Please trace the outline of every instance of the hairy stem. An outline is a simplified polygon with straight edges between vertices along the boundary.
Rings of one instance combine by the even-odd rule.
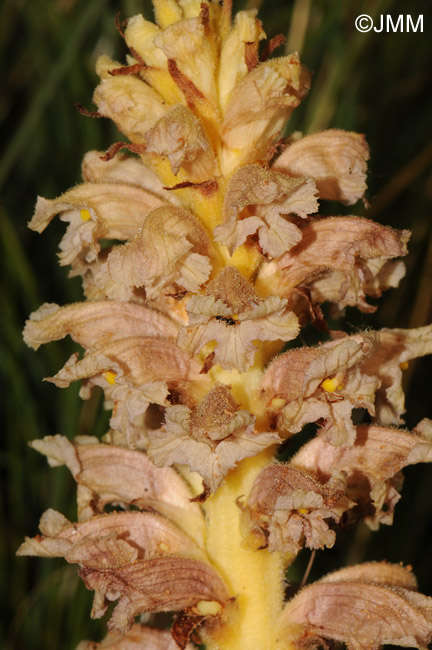
[[[208,499],[204,505],[207,518],[207,551],[210,558],[223,576],[230,591],[236,598],[234,609],[228,625],[217,631],[207,643],[208,650],[215,650],[222,647],[226,650],[250,650],[254,648],[262,650],[273,650],[276,646],[276,636],[275,623],[282,609],[283,599],[283,579],[285,556],[280,553],[270,553],[266,550],[250,551],[242,547],[240,524],[241,511],[235,500],[249,493],[253,482],[259,471],[272,462],[274,450],[270,449],[253,458],[246,459],[233,471],[229,475],[217,492]]]

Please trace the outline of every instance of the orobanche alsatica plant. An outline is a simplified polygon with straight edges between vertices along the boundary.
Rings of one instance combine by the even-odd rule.
[[[208,650],[276,650],[323,645],[329,639],[345,643],[353,650],[377,648],[384,643],[425,648],[432,636],[432,598],[419,594],[410,568],[378,562],[346,567],[304,587],[286,602],[284,572],[302,548],[332,548],[339,523],[364,521],[373,529],[392,522],[405,466],[432,460],[432,422],[423,419],[412,433],[403,428],[402,373],[411,359],[432,352],[432,327],[355,332],[329,331],[320,305],[328,302],[339,312],[349,305],[372,313],[368,300],[400,282],[409,234],[356,216],[318,217],[319,199],[354,204],[364,196],[368,148],[362,135],[337,129],[281,140],[283,125],[307,93],[310,79],[297,54],[269,59],[281,38],[268,41],[254,9],[231,16],[230,0],[154,0],[155,24],[138,15],[128,20],[123,35],[130,52],[125,66],[102,55],[96,67],[101,79],[94,95],[96,115],[112,119],[130,142],[115,143],[105,152],[88,152],[83,161],[83,182],[53,201],[39,197],[30,227],[41,233],[56,214],[68,225],[60,246],[60,263],[82,278],[86,301],[62,307],[46,303],[29,318],[23,335],[31,347],[70,335],[85,351],[74,354],[51,380],[61,388],[81,379],[83,400],[100,386],[111,414],[110,428],[101,441],[92,436],[49,436],[31,443],[53,466],[66,464],[77,483],[77,523],[50,509],[41,516],[40,534],[23,542],[20,555],[59,556],[79,565],[79,575],[94,595],[91,617],[102,617],[110,606],[109,631],[100,648],[173,650],[203,643]],[[275,459],[281,444],[309,423],[317,423],[317,434],[286,463]],[[321,333],[321,344],[307,348],[298,337],[302,327],[312,322]],[[151,628],[151,612],[175,612],[171,631]],[[354,425],[352,410],[363,409],[365,425]],[[79,650],[100,647],[83,640]]]

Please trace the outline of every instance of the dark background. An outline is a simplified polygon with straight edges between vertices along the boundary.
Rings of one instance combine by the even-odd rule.
[[[97,81],[93,70],[97,54],[104,52],[121,59],[126,50],[115,28],[115,14],[120,11],[122,18],[141,12],[151,17],[150,0],[6,0],[0,7],[0,35],[2,79],[0,106],[2,154],[0,169],[1,309],[0,313],[1,345],[0,349],[2,438],[0,467],[4,498],[0,510],[0,573],[3,590],[0,646],[9,650],[70,650],[83,638],[101,638],[103,625],[89,619],[91,596],[76,577],[76,569],[59,560],[16,558],[14,554],[24,535],[35,535],[40,514],[51,506],[70,518],[75,519],[75,489],[67,469],[49,469],[43,457],[27,447],[28,440],[50,434],[104,433],[106,418],[97,399],[83,405],[77,396],[78,386],[62,391],[40,380],[59,370],[74,348],[68,340],[48,345],[35,352],[24,347],[20,334],[25,320],[43,301],[65,304],[81,299],[80,281],[67,279],[67,270],[56,265],[56,250],[65,226],[56,222],[41,236],[26,230],[38,194],[52,199],[80,180],[80,160],[88,149],[104,149],[119,137],[108,121],[82,117],[72,105],[76,100],[91,108],[91,94]],[[311,93],[290,121],[289,130],[314,131],[334,127],[364,132],[371,147],[368,197],[372,207],[367,213],[360,203],[348,211],[338,206],[322,206],[326,214],[366,214],[382,223],[412,229],[407,275],[399,289],[388,291],[372,318],[348,309],[343,327],[418,327],[432,320],[432,131],[431,2],[387,0],[266,0],[247,4],[258,7],[268,36],[285,33],[290,49],[297,49],[314,76]],[[333,550],[317,553],[311,577],[316,578],[328,570],[367,559],[384,559],[412,564],[424,592],[432,596],[432,555],[430,545],[432,514],[432,471],[427,465],[407,469],[403,500],[396,508],[395,524],[371,535],[364,527],[341,533]],[[406,373],[407,425],[412,427],[424,416],[432,417],[431,360],[413,362]],[[358,14],[390,14],[395,18],[410,11],[415,23],[419,14],[424,15],[424,33],[358,33],[353,24]],[[289,580],[300,580],[310,551],[302,551]]]

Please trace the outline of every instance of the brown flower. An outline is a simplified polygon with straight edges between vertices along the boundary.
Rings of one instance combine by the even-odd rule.
[[[165,467],[177,463],[187,465],[191,470],[199,473],[210,490],[214,493],[226,474],[240,461],[247,457],[254,456],[264,449],[279,442],[280,438],[276,433],[254,432],[255,418],[247,410],[239,410],[227,387],[219,386],[210,391],[198,406],[192,409],[180,405],[167,408],[165,414],[165,422],[161,430],[148,432],[149,443],[147,449],[149,458],[159,467]]]
[[[275,296],[262,299],[254,292],[253,288],[234,267],[225,267],[217,278],[208,284],[205,296],[195,295],[189,301],[186,308],[189,318],[189,324],[179,332],[178,344],[193,354],[198,353],[208,342],[216,341],[214,361],[226,369],[236,369],[242,372],[246,370],[253,364],[256,351],[255,340],[291,340],[297,336],[298,330],[297,319],[286,307],[286,300]]]
[[[130,630],[124,635],[117,631],[110,631],[101,643],[96,643],[92,641],[83,641],[77,646],[76,650],[102,650],[106,649],[113,650],[149,650],[178,650],[178,647],[168,630],[160,630],[155,628],[151,628],[141,624],[134,624]],[[193,650],[192,645],[188,645],[184,650]]]
[[[245,543],[254,549],[268,546],[270,551],[285,551],[294,555],[304,546],[313,549],[320,549],[324,547],[332,547],[337,536],[329,526],[331,521],[338,523],[343,513],[354,505],[345,495],[345,480],[340,472],[325,483],[319,482],[305,471],[286,465],[273,465],[262,470],[256,478],[246,504],[243,508],[243,525],[246,529]]]
[[[309,221],[304,226],[300,224],[302,238],[299,244],[291,249],[275,262],[273,267],[263,269],[261,275],[270,279],[272,273],[278,273],[279,282],[278,293],[289,296],[297,286],[306,287],[310,292],[312,302],[322,303],[326,301],[335,303],[340,310],[348,305],[357,307],[364,312],[376,311],[374,307],[366,302],[366,296],[379,297],[383,290],[396,286],[405,273],[403,263],[392,259],[407,254],[406,244],[409,238],[409,231],[398,231],[359,217],[333,217]]]
[[[279,257],[301,240],[301,233],[296,225],[280,215],[296,214],[304,218],[317,210],[316,189],[313,180],[305,178],[296,179],[267,170],[256,164],[249,164],[241,167],[235,172],[228,184],[224,208],[225,223],[214,228],[215,239],[228,247],[231,255],[236,248],[244,243],[248,236],[258,233],[259,242],[263,252],[271,257]],[[252,216],[246,216],[244,210],[248,206],[247,214]],[[241,212],[244,218],[239,219]]]
[[[269,401],[271,409],[278,415],[278,430],[288,435],[299,432],[307,422],[325,421],[321,433],[334,445],[352,445],[355,439],[356,431],[351,418],[351,413],[354,408],[365,408],[373,415],[375,394],[380,384],[379,379],[362,373],[361,369],[363,361],[373,354],[377,344],[377,335],[373,332],[365,332],[325,343],[313,348],[296,348],[282,354],[270,363],[262,379],[262,388]]]
[[[374,563],[345,568],[331,574],[305,588],[285,606],[279,621],[279,635],[281,640],[303,648],[305,643],[312,646],[321,644],[327,639],[343,642],[351,649],[376,650],[384,644],[391,644],[425,649],[432,638],[432,599],[417,592],[415,580],[409,570],[399,566]]]
[[[101,512],[108,503],[126,507],[132,505],[153,510],[165,516],[191,535],[201,548],[203,544],[203,515],[198,505],[189,501],[192,495],[188,486],[173,468],[156,468],[143,452],[99,443],[95,437],[78,437],[73,443],[63,436],[55,435],[32,441],[30,446],[46,456],[51,466],[67,465],[78,485],[78,521],[84,521]]]
[[[157,297],[163,290],[168,291],[173,285],[191,291],[198,291],[201,285],[208,279],[211,269],[210,261],[207,256],[208,248],[208,239],[204,230],[189,212],[173,206],[165,206],[149,213],[134,238],[124,245],[115,247],[108,255],[108,272],[111,279],[120,284],[135,287],[145,287],[148,300]]]
[[[294,177],[310,177],[315,180],[320,198],[337,201],[350,205],[363,197],[366,190],[366,181],[367,161],[369,157],[369,149],[363,135],[336,129],[331,129],[301,138],[288,146],[273,164],[272,169]]]
[[[357,427],[357,436],[352,447],[335,447],[319,436],[304,445],[290,462],[291,466],[310,472],[320,481],[327,481],[334,471],[344,471],[347,478],[347,495],[361,506],[365,521],[372,529],[376,529],[380,523],[389,524],[393,522],[394,507],[400,497],[398,490],[402,483],[401,470],[408,465],[432,461],[432,442],[430,436],[426,438],[425,421],[417,434],[416,428],[412,433],[405,431],[378,426],[370,426],[364,425]]]

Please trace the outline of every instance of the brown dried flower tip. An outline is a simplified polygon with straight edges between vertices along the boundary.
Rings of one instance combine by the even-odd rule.
[[[198,353],[208,342],[216,341],[214,362],[227,369],[236,369],[241,372],[245,371],[253,364],[256,351],[255,341],[291,340],[298,335],[297,317],[286,309],[286,299],[276,296],[260,299],[250,283],[233,267],[225,267],[215,280],[209,283],[206,290],[206,296],[196,295],[189,300],[186,308],[189,318],[189,324],[180,331],[177,344],[194,354]]]
[[[187,465],[191,470],[199,473],[210,490],[214,493],[227,472],[243,459],[257,454],[266,448],[281,441],[276,433],[267,432],[254,433],[255,417],[245,410],[239,410],[227,387],[219,386],[210,391],[198,406],[192,409],[179,405],[166,409],[164,425],[159,431],[148,431],[149,442],[147,450],[149,458],[159,467],[169,466],[177,463]]]
[[[320,549],[324,547],[332,547],[336,538],[335,532],[329,527],[331,522],[338,524],[342,514],[354,505],[345,495],[345,481],[342,473],[331,478],[325,483],[320,483],[307,472],[285,465],[274,465],[261,471],[254,483],[242,516],[245,533],[245,544],[252,548],[262,548],[268,545],[269,551],[286,551],[294,555],[304,546],[313,549]]]

